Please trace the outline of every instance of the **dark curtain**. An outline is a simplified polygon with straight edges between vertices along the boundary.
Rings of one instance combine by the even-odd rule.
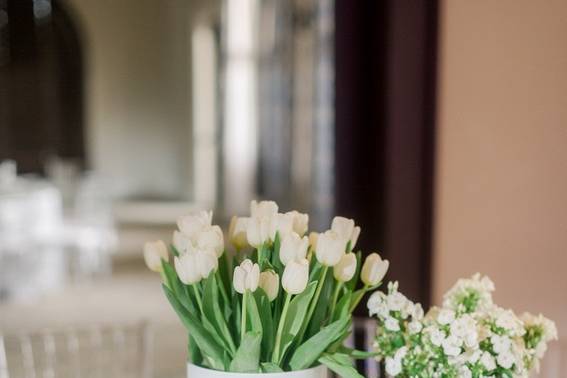
[[[335,159],[336,165],[336,213],[356,219],[363,229],[358,246],[366,253],[377,251],[390,261],[390,270],[385,280],[400,280],[400,290],[416,301],[428,307],[430,299],[430,274],[432,231],[432,193],[435,125],[435,80],[437,49],[437,2],[421,0],[356,1],[336,0],[336,135]],[[359,308],[360,315],[364,315],[365,308]]]

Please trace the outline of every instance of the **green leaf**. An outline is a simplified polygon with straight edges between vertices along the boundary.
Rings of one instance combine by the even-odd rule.
[[[217,282],[221,294],[222,302],[222,308],[225,319],[229,319],[231,315],[232,311],[232,307],[230,302],[231,284],[231,273],[232,275],[231,263],[228,258],[226,252],[221,255],[218,264],[217,276],[220,282]]]
[[[277,364],[270,362],[265,362],[261,363],[262,372],[265,373],[279,373],[284,372],[284,370],[280,368]]]
[[[332,321],[345,317],[350,318],[350,312],[349,310],[351,302],[352,294],[349,290],[347,293],[342,296],[337,305],[335,309],[334,314],[332,314]]]
[[[259,333],[262,337],[263,329],[261,319],[257,305],[254,295],[246,295],[247,299],[247,331],[251,331],[255,333]]]
[[[348,347],[344,346],[341,345],[337,350],[339,353],[347,355],[354,359],[362,359],[373,358],[380,355],[380,352],[370,352],[353,349]]]
[[[276,235],[273,246],[273,250],[272,255],[271,264],[277,274],[281,277],[283,273],[284,267],[283,263],[281,262],[280,255],[281,240],[280,237],[279,232],[277,232]]]
[[[350,331],[348,330],[342,334],[327,350],[327,352],[331,354],[334,353],[340,352],[341,348],[342,348],[345,341],[350,335]]]
[[[267,296],[263,290],[260,287],[254,294],[255,299],[259,312],[263,330],[262,343],[262,359],[267,361],[273,350],[275,339],[275,327],[273,321],[271,308],[271,304]]]
[[[188,298],[183,284],[179,279],[173,266],[169,263],[162,259],[162,267],[167,285],[174,293],[183,306],[189,310]]]
[[[322,268],[323,267],[317,260],[315,256],[313,256],[310,263],[310,271],[309,282],[312,282],[320,277]]]
[[[231,321],[231,325],[232,325],[230,329],[234,338],[234,340],[238,340],[240,338],[241,330],[240,331],[241,325],[241,314],[242,316],[241,306],[240,295],[233,291],[232,294],[232,306],[234,310],[232,314]]]
[[[212,272],[204,282],[203,301],[204,312],[208,315],[208,319],[212,324],[215,330],[218,334],[221,342],[228,350],[230,357],[234,355],[236,348],[230,332],[227,325],[219,304],[219,296],[216,278]]]
[[[355,273],[352,279],[345,284],[345,285],[349,291],[354,291],[358,282],[359,282],[360,274],[362,266],[362,261],[361,250],[356,253],[357,264]]]
[[[311,320],[310,320],[306,335],[310,337],[320,331],[324,324],[333,291],[334,279],[332,274],[327,274],[323,288],[322,288],[318,303],[316,307]]]
[[[202,356],[200,351],[197,345],[192,338],[191,335],[188,335],[188,355],[189,359],[193,364],[197,365],[201,365],[202,363]]]
[[[188,330],[191,336],[203,354],[209,357],[212,362],[213,368],[219,370],[224,370],[223,357],[224,359],[222,346],[217,343],[212,336],[201,324],[198,318],[194,316],[185,309],[178,300],[173,292],[166,286],[162,285],[164,291],[167,298],[184,325]]]
[[[325,327],[309,339],[296,349],[291,359],[289,364],[292,370],[299,370],[308,368],[318,359],[327,348],[330,345],[342,335],[350,325],[350,318],[342,318]]]
[[[346,354],[337,352],[332,354],[332,358],[339,363],[346,366],[353,366],[353,360]]]
[[[343,378],[365,378],[358,373],[354,367],[350,364],[345,364],[341,357],[334,354],[326,354],[318,359],[319,362],[327,366],[331,370]]]
[[[317,286],[317,281],[312,281],[302,293],[298,295],[291,301],[288,312],[286,317],[282,335],[282,340],[280,356],[283,358],[287,349],[288,349],[299,332],[305,319],[308,308]]]
[[[261,247],[257,250],[258,254],[258,265],[259,265],[262,272],[265,268],[265,264],[270,261],[271,253],[268,243],[266,242],[267,243],[263,243]]]
[[[256,373],[259,371],[260,349],[262,336],[257,332],[246,332],[241,344],[236,353],[235,356],[230,365],[230,371],[235,372]]]
[[[178,257],[180,254],[173,244],[171,244],[170,247],[171,253],[176,257]]]

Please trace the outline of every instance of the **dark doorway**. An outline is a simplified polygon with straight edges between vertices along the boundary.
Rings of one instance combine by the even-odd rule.
[[[418,0],[356,1],[337,0],[336,5],[336,176],[336,213],[357,219],[362,228],[359,247],[366,252],[377,250],[391,262],[387,280],[400,280],[400,291],[427,307],[430,301],[430,276],[432,221],[432,195],[435,121],[435,79],[437,48],[437,1]],[[359,308],[359,315],[364,315],[364,308]]]
[[[56,156],[65,159],[73,159],[81,166],[85,165],[83,86],[83,58],[81,40],[77,27],[69,12],[58,1],[0,0],[0,11],[5,22],[0,21],[0,160],[11,159],[16,161],[21,172],[43,173],[46,158]]]

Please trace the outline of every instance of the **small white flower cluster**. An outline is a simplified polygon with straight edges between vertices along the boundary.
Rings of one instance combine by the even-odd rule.
[[[416,351],[410,351],[408,346],[411,344],[411,340],[422,332],[423,324],[424,312],[420,304],[415,304],[398,291],[398,282],[388,283],[388,295],[378,291],[374,292],[369,299],[367,305],[369,310],[370,316],[376,315],[379,320],[379,324],[375,344],[375,348],[381,353],[381,357],[385,358],[386,372],[392,376],[396,376],[402,373],[404,364],[414,357],[409,355]]]
[[[494,283],[486,276],[481,277],[478,272],[469,279],[459,279],[455,285],[444,295],[443,307],[452,309],[459,313],[465,313],[473,311],[471,310],[482,311],[488,310],[493,306],[492,293],[495,289]]]
[[[370,315],[377,315],[378,323],[375,347],[379,354],[377,359],[384,359],[387,374],[396,377],[445,377],[449,378],[528,377],[530,370],[539,368],[539,361],[543,356],[549,341],[557,338],[557,333],[554,323],[541,315],[537,316],[526,314],[519,318],[512,311],[500,308],[493,304],[491,294],[494,290],[494,285],[490,279],[477,274],[470,279],[461,279],[445,296],[442,308],[434,307],[424,316],[420,306],[414,304],[397,291],[397,284],[390,284],[388,295],[377,292],[372,295],[368,303]]]

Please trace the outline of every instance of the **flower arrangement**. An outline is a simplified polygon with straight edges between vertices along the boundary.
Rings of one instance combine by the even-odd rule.
[[[557,338],[557,331],[553,322],[543,317],[525,314],[518,318],[511,310],[502,309],[493,303],[492,296],[494,285],[490,279],[477,274],[469,279],[461,279],[445,294],[442,308],[433,307],[425,316],[420,305],[413,303],[398,291],[398,283],[389,283],[387,293],[373,292],[367,304],[371,316],[375,315],[378,320],[375,347],[379,360],[385,360],[386,373],[395,377],[442,377],[446,378],[519,377],[528,377],[530,371],[539,369],[539,361],[546,351],[548,342]]]
[[[233,217],[228,232],[228,239],[233,248],[225,248],[223,232],[220,227],[212,224],[212,212],[204,212],[179,218],[170,250],[163,241],[145,243],[144,256],[149,268],[162,274],[164,292],[175,311],[188,331],[189,358],[194,364],[211,369],[234,372],[261,373],[296,371],[323,364],[343,377],[361,377],[352,366],[352,358],[365,358],[371,354],[346,348],[342,344],[350,332],[352,312],[365,293],[378,287],[388,268],[388,262],[375,253],[368,256],[361,268],[361,253],[352,252],[361,230],[350,218],[334,217],[330,230],[319,234],[311,232],[308,237],[308,215],[295,211],[280,213],[276,203],[268,201],[258,202],[252,200],[249,217]]]

